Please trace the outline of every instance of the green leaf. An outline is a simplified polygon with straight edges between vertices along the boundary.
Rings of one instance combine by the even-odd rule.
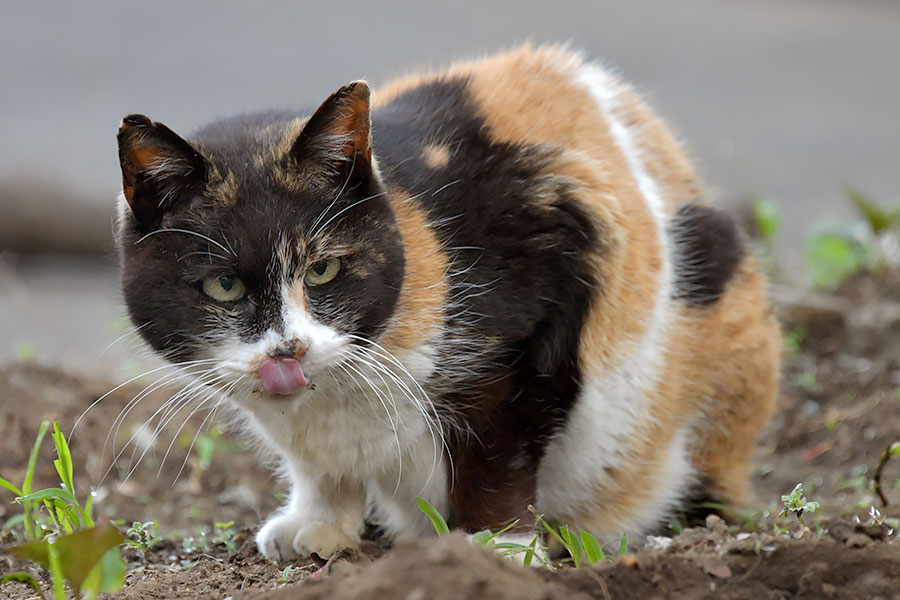
[[[48,568],[51,574],[51,578],[54,596],[54,600],[66,600],[64,576],[62,569],[61,562],[58,549],[55,543],[47,541],[46,548]]]
[[[52,571],[54,562],[58,562],[59,570],[77,591],[79,590],[92,569],[102,560],[106,552],[117,547],[125,540],[109,522],[96,527],[69,535],[59,537],[52,545],[47,541],[33,542],[11,548],[10,552],[18,557],[35,562]]]
[[[896,215],[884,209],[873,202],[861,191],[852,187],[847,187],[848,194],[853,202],[863,215],[874,233],[878,235],[892,228],[895,224]]]
[[[536,534],[531,543],[530,543],[523,559],[523,565],[526,567],[530,567],[536,551],[536,546],[539,538]]]
[[[892,456],[900,456],[900,442],[894,442],[890,447],[889,451],[889,455]]]
[[[449,528],[446,521],[440,513],[429,503],[421,497],[417,497],[417,502],[420,510],[428,516],[438,536],[449,534]]]
[[[54,464],[60,477],[61,482],[66,486],[64,487],[74,495],[75,494],[74,481],[74,470],[70,452],[64,436],[60,430],[57,421],[53,421],[54,432],[51,434],[57,451],[58,458],[54,460]]]
[[[477,544],[482,545],[488,545],[491,543],[495,536],[490,530],[483,530],[476,533],[471,536],[471,541]]]
[[[91,570],[82,585],[83,600],[96,600],[100,592],[113,593],[118,591],[124,583],[126,565],[117,547],[109,549],[102,558]]]
[[[822,234],[811,238],[807,252],[807,264],[813,284],[820,288],[833,288],[838,286],[863,267],[863,260],[851,240],[836,234]]]
[[[16,499],[16,501],[22,503],[51,498],[58,498],[63,500],[66,502],[77,506],[78,503],[75,497],[67,490],[60,488],[48,488],[43,490],[42,490],[22,496]]]
[[[565,546],[572,558],[575,566],[575,568],[580,568],[583,560],[583,551],[577,535],[566,527],[562,525],[559,529],[560,536],[565,540]]]
[[[13,516],[9,519],[0,527],[0,531],[4,531],[12,528],[19,524],[24,522],[24,514],[20,513]]]
[[[581,531],[581,541],[588,559],[591,564],[594,564],[606,558],[599,541],[590,533],[586,531]]]
[[[22,492],[12,484],[6,480],[0,477],[0,486],[7,489],[17,496],[23,496]]]
[[[628,552],[628,548],[627,533],[623,532],[618,551],[617,557],[625,556]]]
[[[752,209],[755,223],[760,236],[764,241],[771,242],[778,231],[780,227],[780,217],[778,209],[776,205],[767,199],[760,197],[755,197],[752,202]]]
[[[23,572],[17,572],[1,577],[0,578],[0,586],[10,582],[18,582],[30,586],[43,600],[47,600],[39,584],[35,578],[28,574]]]

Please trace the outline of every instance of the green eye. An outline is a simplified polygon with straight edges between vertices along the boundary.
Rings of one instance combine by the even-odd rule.
[[[306,283],[313,286],[327,283],[335,278],[341,267],[341,261],[336,258],[318,261],[311,266],[306,272],[305,279]]]
[[[216,300],[222,302],[236,301],[244,297],[246,293],[246,289],[244,284],[236,275],[224,275],[218,277],[208,278],[203,281],[203,290],[207,295]]]

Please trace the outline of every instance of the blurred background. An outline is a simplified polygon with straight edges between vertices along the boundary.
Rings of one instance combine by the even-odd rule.
[[[140,111],[184,134],[212,118],[257,109],[314,107],[339,85],[363,76],[376,86],[406,72],[509,47],[522,41],[567,42],[614,67],[639,88],[685,142],[718,201],[737,209],[762,198],[778,213],[768,242],[786,280],[808,278],[803,266],[809,232],[819,224],[856,218],[847,190],[850,186],[885,205],[897,205],[900,189],[900,1],[775,0],[630,0],[626,2],[512,0],[492,2],[457,1],[438,4],[413,1],[302,3],[292,2],[161,1],[139,4],[109,0],[0,2],[0,360],[35,359],[117,379],[133,370],[136,350],[127,339],[104,349],[128,330],[120,300],[111,236],[114,199],[121,185],[114,135],[122,115]]]

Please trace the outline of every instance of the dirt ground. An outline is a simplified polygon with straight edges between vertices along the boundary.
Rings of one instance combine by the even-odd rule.
[[[892,273],[879,280],[857,277],[835,294],[799,294],[777,289],[775,295],[789,340],[778,414],[761,440],[755,484],[760,512],[741,525],[711,517],[706,524],[631,550],[634,554],[590,568],[524,569],[456,536],[399,544],[393,548],[368,542],[360,552],[336,556],[326,564],[308,559],[280,564],[264,560],[253,545],[254,528],[282,500],[285,489],[247,444],[230,432],[199,435],[191,454],[187,452],[206,414],[196,415],[178,432],[186,414],[177,414],[153,442],[154,421],[140,427],[174,390],[159,389],[147,394],[126,418],[116,437],[116,451],[126,448],[115,462],[107,436],[120,409],[155,379],[151,377],[111,392],[81,420],[71,440],[79,496],[94,485],[96,512],[122,523],[122,532],[134,521],[157,521],[163,538],[145,555],[127,549],[129,572],[119,597],[204,599],[365,598],[441,599],[446,598],[736,598],[900,598],[900,459],[886,464],[881,483],[889,504],[885,507],[873,492],[872,478],[881,453],[900,437],[900,279]],[[67,432],[84,409],[116,385],[32,364],[11,364],[0,369],[0,474],[14,482],[22,481],[32,441],[41,421],[56,418]],[[793,517],[777,519],[780,499],[802,481],[808,498],[822,504],[802,531]],[[34,488],[55,485],[52,444],[45,441]],[[0,551],[0,575],[25,568],[46,584],[46,574]],[[27,587],[9,583],[0,589],[0,597],[20,599],[34,597]],[[0,489],[0,524],[19,510]],[[4,531],[0,541],[6,547],[14,542],[12,532]],[[223,535],[214,523],[235,521]],[[142,463],[128,476],[136,460],[146,449]],[[791,531],[776,535],[774,522]]]

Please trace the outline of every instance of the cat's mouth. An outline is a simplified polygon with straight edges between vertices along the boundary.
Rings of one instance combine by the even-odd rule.
[[[299,361],[293,358],[284,358],[280,357],[267,359],[259,368],[259,376],[267,393],[274,395],[293,395],[311,382],[304,373]]]

